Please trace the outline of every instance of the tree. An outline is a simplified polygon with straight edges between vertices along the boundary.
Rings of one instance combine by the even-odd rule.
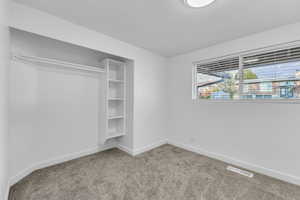
[[[224,92],[229,94],[231,99],[233,99],[234,95],[238,92],[237,81],[239,79],[235,79],[237,78],[237,74],[231,73],[233,74],[227,74],[226,78],[222,79],[225,80],[221,83],[219,85],[220,90]]]
[[[234,95],[235,94],[236,94],[238,90],[237,91],[236,82],[233,78],[230,79],[226,79],[224,82],[223,87],[223,91],[227,93],[229,93],[231,99],[233,99]]]
[[[243,79],[244,77],[244,80],[251,79],[257,79],[258,78],[256,74],[249,69],[245,69],[243,75],[244,75]]]
[[[253,71],[249,69],[245,69],[244,71],[243,69],[243,76],[244,80],[251,79],[256,79],[259,77],[253,72],[251,72]],[[235,76],[235,79],[238,80],[239,80],[239,76],[238,72]]]

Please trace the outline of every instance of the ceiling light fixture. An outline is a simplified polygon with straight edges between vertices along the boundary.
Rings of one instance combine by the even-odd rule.
[[[204,7],[214,2],[216,0],[184,0],[185,4],[186,4],[191,7],[196,8]]]

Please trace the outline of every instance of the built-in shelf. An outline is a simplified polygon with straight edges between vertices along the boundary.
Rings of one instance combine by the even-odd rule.
[[[103,103],[104,108],[104,112],[106,112],[106,117],[101,124],[103,124],[102,128],[104,133],[103,142],[107,141],[106,140],[126,135],[126,126],[125,128],[126,120],[126,108],[125,104],[126,100],[126,90],[125,67],[125,63],[109,59],[105,59],[102,63],[103,66],[105,66],[106,76],[105,81],[100,85],[104,85],[106,91],[106,96],[104,104]]]
[[[109,116],[109,119],[120,119],[125,117],[122,115],[117,115],[115,116]]]
[[[111,98],[123,98],[124,96],[124,84],[121,84],[113,82],[109,82],[108,86],[109,96]]]
[[[108,132],[108,137],[107,135],[106,139],[110,139],[123,136],[126,134],[122,132]]]
[[[49,58],[33,56],[22,55],[18,54],[13,54],[12,52],[12,60],[23,61],[27,62],[38,63],[49,64],[59,66],[66,68],[78,70],[94,72],[100,73],[104,73],[105,71],[102,66],[94,66],[86,65],[75,63],[73,63],[65,61]]]
[[[109,82],[116,83],[124,83],[124,80],[116,80],[110,79]]]
[[[126,99],[122,98],[110,98],[107,100],[116,101],[124,101]]]

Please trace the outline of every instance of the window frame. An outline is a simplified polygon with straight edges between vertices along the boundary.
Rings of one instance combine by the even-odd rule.
[[[196,84],[197,76],[197,66],[202,64],[206,64],[210,62],[214,62],[220,60],[227,59],[235,57],[239,57],[239,66],[238,71],[240,79],[239,88],[239,93],[240,95],[243,91],[243,84],[240,84],[243,79],[243,59],[244,57],[253,56],[253,55],[266,53],[272,51],[284,50],[284,49],[296,47],[300,47],[300,41],[296,40],[298,41],[293,41],[291,42],[278,44],[266,47],[259,48],[240,52],[227,55],[214,58],[211,58],[193,62],[192,71],[192,100],[194,101],[212,103],[272,103],[295,104],[300,104],[300,98],[298,99],[202,99],[198,98],[198,93]]]

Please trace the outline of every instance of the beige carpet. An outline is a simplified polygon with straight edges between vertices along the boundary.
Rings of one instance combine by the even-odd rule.
[[[300,187],[282,182],[262,175],[256,175],[251,179],[226,171],[226,164],[209,158],[168,145],[164,145],[151,151],[136,157],[132,157],[117,149],[110,150],[40,170],[35,172],[18,183],[11,188],[10,200],[300,200]]]

